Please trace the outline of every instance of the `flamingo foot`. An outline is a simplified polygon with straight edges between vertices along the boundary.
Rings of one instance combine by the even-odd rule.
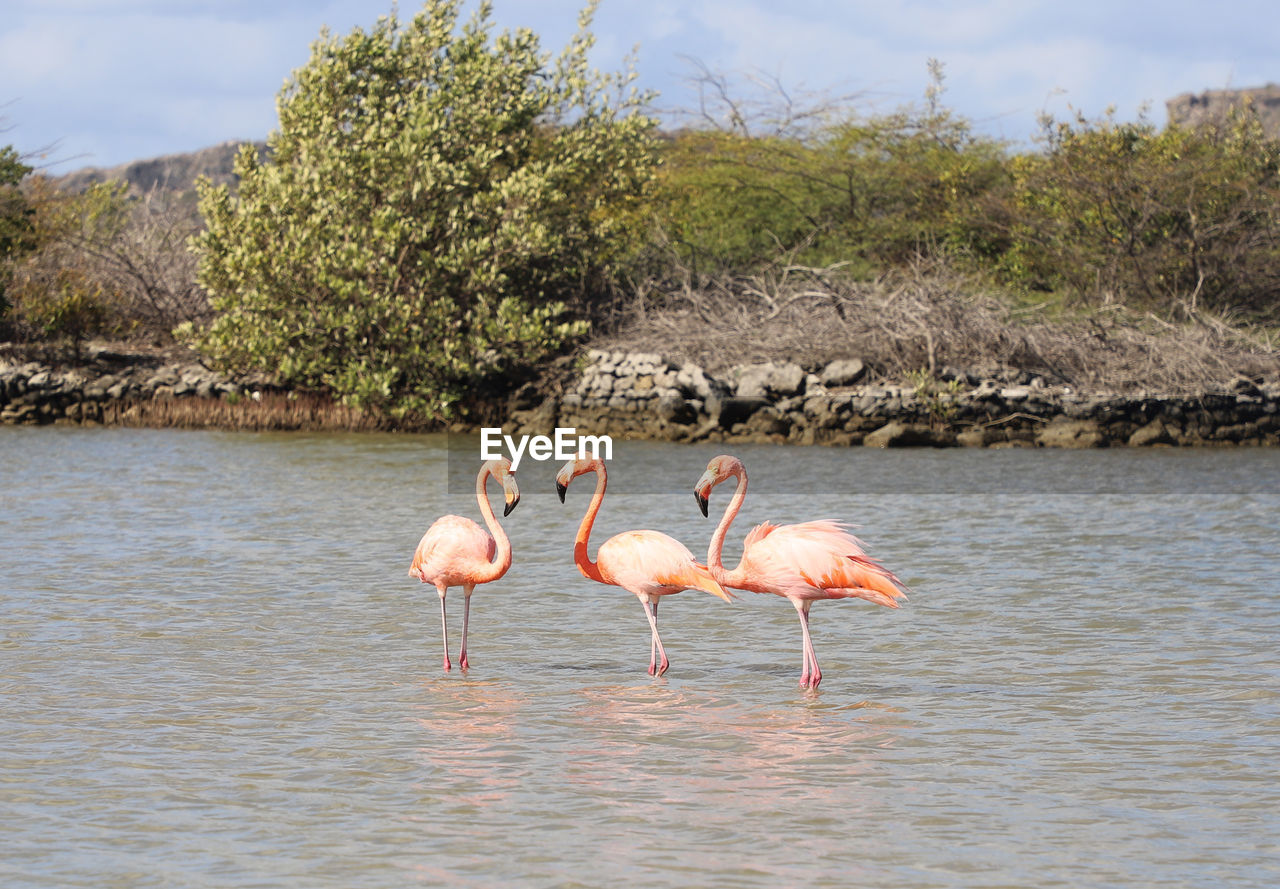
[[[448,657],[446,656],[443,661],[443,671],[447,672],[451,671],[452,666],[450,661]]]
[[[821,672],[814,672],[801,676],[799,683],[799,687],[805,689],[817,689],[822,677]]]
[[[461,652],[460,655],[459,665],[462,670],[466,672],[469,668],[469,661],[467,656],[465,652]]]

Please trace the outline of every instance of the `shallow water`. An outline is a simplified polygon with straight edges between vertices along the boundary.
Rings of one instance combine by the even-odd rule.
[[[858,601],[817,603],[812,628],[825,679],[817,693],[799,690],[800,631],[786,600],[748,594],[732,605],[693,591],[664,601],[660,625],[673,667],[662,679],[647,676],[649,628],[633,595],[580,578],[571,561],[572,538],[592,484],[579,479],[562,506],[552,491],[553,464],[525,465],[520,506],[506,521],[516,554],[512,572],[473,597],[470,671],[442,672],[438,598],[405,574],[414,544],[433,518],[447,511],[479,517],[468,485],[443,481],[469,443],[417,436],[261,435],[170,431],[0,428],[0,876],[3,886],[168,887],[348,886],[945,887],[1274,886],[1280,884],[1280,663],[1280,453],[1273,451],[908,451],[740,446],[752,487],[729,548],[756,522],[831,517],[856,521],[867,548],[912,587],[911,601],[897,612]],[[703,556],[714,522],[699,515],[690,488],[717,447],[618,442],[595,542],[626,528],[657,527]],[[455,660],[462,597],[448,598]],[[712,518],[729,496],[717,488]]]

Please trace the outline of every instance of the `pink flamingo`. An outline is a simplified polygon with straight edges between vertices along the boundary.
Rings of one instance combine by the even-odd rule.
[[[433,583],[439,593],[444,647],[443,667],[447,671],[451,669],[445,608],[447,587],[461,585],[464,593],[464,616],[459,664],[463,670],[468,670],[467,641],[470,599],[476,585],[494,581],[502,577],[511,566],[512,552],[509,539],[498,522],[488,501],[486,486],[489,477],[497,479],[503,487],[505,499],[504,517],[510,514],[519,502],[520,494],[508,459],[501,458],[483,463],[477,476],[475,492],[487,531],[468,518],[455,515],[444,515],[432,524],[417,546],[408,574],[426,583]]]
[[[651,628],[651,657],[648,673],[659,677],[667,671],[669,662],[657,629],[657,608],[660,597],[691,589],[701,589],[728,601],[732,598],[720,585],[705,566],[698,564],[687,547],[666,534],[651,530],[627,531],[611,537],[598,547],[597,560],[593,563],[588,556],[588,543],[593,524],[602,503],[607,485],[607,472],[601,459],[580,457],[566,463],[557,474],[556,487],[560,500],[564,503],[567,487],[573,478],[594,471],[597,476],[595,491],[576,536],[573,560],[584,577],[603,583],[619,586],[636,594],[644,608]]]
[[[722,562],[722,551],[728,529],[742,506],[748,485],[744,464],[737,457],[722,455],[713,458],[693,489],[703,516],[707,515],[711,488],[731,477],[738,479],[736,490],[710,542],[707,560],[711,572],[723,586],[759,593],[770,593],[787,597],[798,611],[803,635],[803,669],[798,685],[816,689],[822,677],[809,631],[809,610],[814,601],[823,599],[859,598],[892,608],[899,607],[897,600],[906,600],[906,587],[897,577],[865,554],[859,541],[840,523],[824,520],[785,525],[762,523],[746,534],[742,558],[735,569],[727,571]]]

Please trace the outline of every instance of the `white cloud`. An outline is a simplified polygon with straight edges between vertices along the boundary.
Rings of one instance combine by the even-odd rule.
[[[599,39],[592,63],[611,71],[638,42],[641,85],[664,91],[659,106],[690,105],[688,55],[726,73],[762,72],[791,89],[841,94],[862,91],[882,109],[920,99],[927,81],[926,60],[935,56],[947,66],[947,104],[984,126],[1017,141],[1033,135],[1038,111],[1066,114],[1068,104],[1094,116],[1113,103],[1122,117],[1131,117],[1145,100],[1159,123],[1165,100],[1180,92],[1280,81],[1273,43],[1274,0],[1240,0],[1214,6],[1192,0],[1131,4],[1086,0],[1065,4],[1040,0],[906,0],[793,0],[788,5],[756,0],[602,0],[593,28]],[[63,154],[92,155],[88,162],[110,164],[242,137],[264,136],[275,123],[274,98],[293,69],[304,63],[322,24],[341,35],[390,11],[393,0],[8,0],[0,24],[0,115],[11,128],[1,137],[27,150],[61,138]],[[573,32],[584,0],[494,0],[497,27],[531,26],[549,51],[559,49]],[[419,0],[401,0],[402,19],[417,13]],[[466,16],[479,0],[467,0]]]

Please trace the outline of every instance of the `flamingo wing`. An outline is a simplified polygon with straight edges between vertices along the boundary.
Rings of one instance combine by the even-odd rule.
[[[731,597],[714,578],[706,567],[697,563],[689,549],[670,536],[657,531],[641,530],[621,533],[605,541],[598,550],[597,561],[605,580],[639,595],[662,595],[689,589],[701,589],[730,602]]]
[[[905,599],[906,587],[902,582],[863,551],[860,541],[841,524],[833,521],[813,521],[782,526],[765,524],[753,528],[744,541],[744,557],[739,570],[745,581],[743,588],[758,592],[769,592],[800,599],[841,598],[860,598],[889,607],[898,608],[897,600]]]
[[[446,515],[436,520],[422,537],[415,551],[409,574],[425,582],[434,582],[438,579],[446,580],[448,585],[466,582],[471,572],[482,563],[490,563],[496,551],[496,542],[490,533],[471,519],[455,515]]]

